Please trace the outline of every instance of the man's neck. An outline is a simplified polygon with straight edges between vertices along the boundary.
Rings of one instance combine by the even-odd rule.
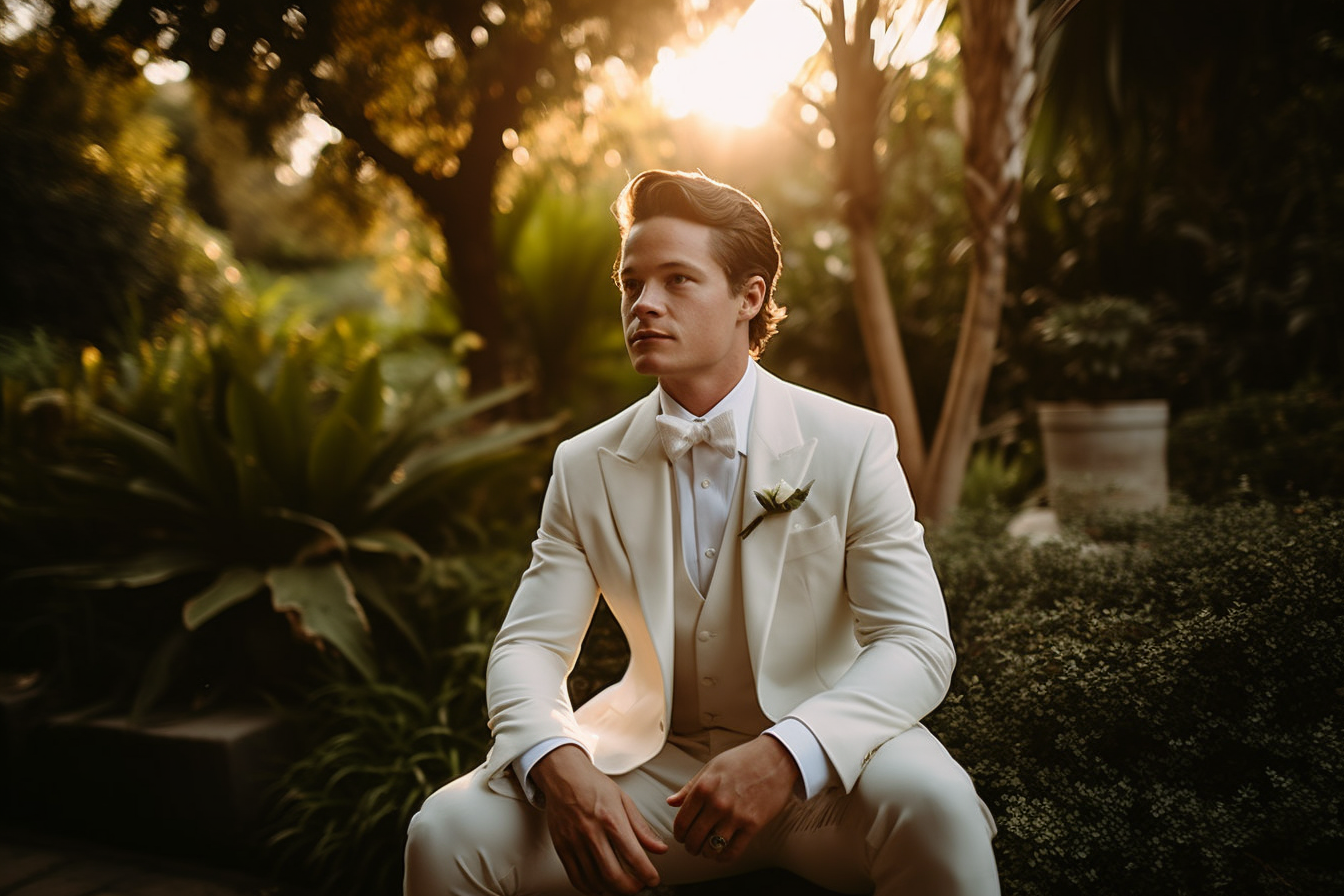
[[[660,378],[659,382],[661,389],[687,411],[698,417],[704,416],[724,399],[738,384],[746,372],[747,366],[751,361],[749,356],[744,356],[741,364],[730,375],[710,380],[706,379],[674,380],[668,377]]]

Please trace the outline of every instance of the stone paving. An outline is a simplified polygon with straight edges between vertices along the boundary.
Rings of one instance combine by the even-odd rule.
[[[0,828],[0,896],[305,896],[299,892],[246,874],[158,857],[126,852],[75,841]]]

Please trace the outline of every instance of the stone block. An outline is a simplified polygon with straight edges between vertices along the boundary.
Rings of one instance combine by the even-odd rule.
[[[248,864],[263,834],[262,825],[269,790],[296,753],[293,732],[277,713],[264,709],[224,709],[206,713],[157,717],[137,725],[122,717],[85,718],[75,714],[54,717],[30,734],[21,762],[28,776],[20,790],[26,817],[19,821],[112,845],[213,861]]]

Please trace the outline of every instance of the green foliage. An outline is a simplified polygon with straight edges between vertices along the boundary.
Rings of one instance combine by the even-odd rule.
[[[1026,502],[1039,484],[1042,473],[1042,462],[1033,442],[1024,442],[1010,446],[994,443],[982,442],[974,449],[966,471],[959,507],[967,512],[980,512],[1000,508],[1015,508]]]
[[[1163,395],[1169,382],[1168,372],[1175,367],[1180,351],[1174,328],[1158,327],[1151,309],[1132,298],[1102,295],[1079,301],[1056,303],[1035,321],[1033,336],[1041,354],[1031,385],[1037,398],[1095,401],[1151,398]]]
[[[271,853],[286,874],[318,886],[323,894],[399,894],[406,829],[412,814],[432,791],[472,768],[483,759],[488,741],[484,710],[484,677],[489,648],[528,554],[523,550],[480,548],[465,556],[433,558],[429,573],[407,610],[416,630],[425,633],[428,660],[410,675],[398,676],[394,682],[341,682],[322,687],[297,714],[308,739],[308,752],[278,781],[270,835]]]
[[[1288,392],[1251,394],[1204,409],[1187,412],[1171,427],[1169,459],[1173,487],[1198,503],[1235,499],[1262,499],[1283,503],[1295,501],[1302,494],[1337,497],[1344,495],[1344,399],[1327,389],[1305,386]]]
[[[504,291],[513,310],[510,324],[526,344],[526,355],[541,398],[549,408],[565,408],[578,426],[594,423],[646,393],[652,386],[652,381],[631,371],[619,311],[619,297],[611,281],[612,264],[619,250],[617,228],[608,208],[621,183],[609,183],[580,191],[565,191],[550,177],[526,181],[515,193],[510,212],[500,217],[497,238],[506,266]]]
[[[1144,297],[1162,320],[1198,321],[1206,335],[1205,347],[1190,346],[1165,393],[1180,406],[1255,390],[1282,390],[1310,376],[1339,388],[1344,327],[1336,290],[1344,260],[1344,192],[1340,188],[1341,119],[1332,113],[1344,97],[1344,18],[1334,0],[1289,0],[1272,8],[1247,0],[1230,3],[1196,0],[1175,6],[1154,1],[1098,0],[1074,7],[1059,32],[1028,159],[1019,232],[1009,279],[1023,303],[1007,309],[1004,337],[1010,352],[1035,315],[1029,290],[1044,286],[1062,295],[1114,294]]]
[[[1283,509],[1265,505],[1184,511],[1100,525],[1113,543],[1053,542],[1036,548],[974,526],[934,532],[931,543],[948,600],[961,659],[951,695],[928,723],[968,768],[1000,824],[997,846],[1005,893],[1110,892],[1120,881],[1125,891],[1174,893],[1329,893],[1344,885],[1344,830],[1340,802],[1344,787],[1344,718],[1338,689],[1344,669],[1344,516],[1337,504],[1314,503]]]
[[[337,320],[330,330],[276,344],[257,328],[185,328],[169,342],[146,345],[116,381],[34,392],[17,402],[20,428],[43,416],[54,431],[44,444],[22,439],[2,459],[0,525],[46,546],[46,555],[19,557],[8,587],[40,578],[65,589],[148,589],[180,609],[183,625],[192,632],[231,615],[236,606],[265,598],[302,639],[340,654],[368,680],[379,676],[369,610],[402,635],[401,649],[423,650],[395,595],[425,574],[426,550],[403,526],[427,516],[441,521],[424,532],[475,527],[470,499],[521,445],[554,429],[555,422],[483,426],[472,419],[518,396],[522,386],[463,402],[433,376],[407,394],[386,388],[378,347],[352,337],[349,325]],[[152,659],[136,703],[141,710],[169,686],[171,663]]]
[[[21,332],[38,325],[55,334],[107,346],[135,341],[137,320],[158,321],[183,305],[204,306],[227,292],[227,284],[197,246],[202,226],[182,209],[184,178],[180,163],[169,153],[171,137],[161,121],[147,111],[149,85],[137,76],[111,71],[90,74],[70,49],[31,34],[15,42],[0,42],[0,196],[0,327]]]

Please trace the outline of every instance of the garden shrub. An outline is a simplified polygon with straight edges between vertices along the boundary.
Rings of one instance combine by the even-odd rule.
[[[1144,892],[1169,894],[1338,892],[1344,881],[1344,691],[1344,518],[1337,504],[1307,503],[1287,509],[1267,504],[1181,510],[1131,521],[1121,542],[1063,541],[1038,547],[965,529],[933,533],[931,545],[947,595],[961,658],[950,697],[928,723],[968,768],[999,822],[998,853],[1005,894]]]
[[[485,708],[485,669],[490,647],[528,555],[517,548],[483,548],[475,552],[432,559],[429,581],[412,602],[407,615],[424,638],[428,661],[397,664],[380,683],[349,677],[320,688],[296,714],[308,744],[306,755],[292,766],[277,785],[270,836],[271,855],[283,876],[335,896],[393,896],[401,891],[405,837],[410,818],[429,794],[483,761],[488,744]]]
[[[1170,430],[1169,459],[1172,487],[1198,502],[1223,501],[1237,497],[1285,502],[1296,501],[1302,492],[1315,496],[1344,496],[1344,397],[1324,388],[1303,387],[1287,392],[1253,394],[1181,416]]]

